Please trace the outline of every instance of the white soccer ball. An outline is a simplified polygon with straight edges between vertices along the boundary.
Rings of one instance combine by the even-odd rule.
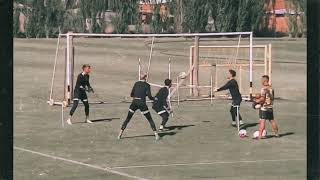
[[[259,136],[259,131],[255,131],[253,134],[253,138],[258,138]],[[265,137],[267,135],[267,131],[265,130],[263,130],[262,135],[262,137]]]
[[[49,105],[53,106],[54,105],[54,101],[55,100],[51,99],[48,101]]]
[[[185,79],[187,75],[186,76],[186,72],[180,72],[179,74],[179,78],[184,79]]]
[[[255,107],[255,109],[260,109],[261,108],[261,104],[256,104]]]
[[[247,136],[247,131],[245,129],[241,129],[239,132],[239,136],[242,138]]]

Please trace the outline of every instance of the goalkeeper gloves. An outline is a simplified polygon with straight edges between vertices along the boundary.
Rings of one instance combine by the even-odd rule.
[[[94,93],[94,91],[92,87],[86,87],[86,91],[90,93],[90,92]]]

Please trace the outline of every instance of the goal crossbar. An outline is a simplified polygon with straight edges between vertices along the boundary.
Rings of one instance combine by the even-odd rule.
[[[65,37],[69,36],[78,37],[193,37],[197,36],[201,37],[210,36],[226,36],[235,35],[233,36],[242,35],[252,35],[252,32],[234,32],[216,33],[187,33],[169,34],[108,34],[90,33],[78,33],[68,32],[70,33],[61,34],[58,36]]]

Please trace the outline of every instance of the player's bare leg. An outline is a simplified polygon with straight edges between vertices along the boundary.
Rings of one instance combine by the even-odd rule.
[[[277,122],[275,120],[271,120],[270,122],[275,135],[275,137],[280,137],[278,133],[278,129],[279,130]]]
[[[265,129],[265,120],[264,119],[260,119],[259,126],[259,139],[263,139],[265,137],[262,136],[263,132]]]

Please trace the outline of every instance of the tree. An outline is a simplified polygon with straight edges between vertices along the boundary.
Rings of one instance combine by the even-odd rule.
[[[305,17],[306,11],[306,1],[304,0],[289,0],[291,1],[287,2],[287,13],[289,29],[289,37],[296,37],[300,35],[301,35],[305,36],[306,30],[306,15]]]
[[[265,12],[264,9],[264,1],[248,0],[234,0],[230,1],[220,0],[211,1],[212,14],[215,21],[215,27],[219,32],[238,31],[258,31],[263,16]]]
[[[80,12],[82,17],[83,23],[84,24],[86,24],[86,30],[91,33],[101,33],[103,28],[102,24],[100,23],[101,18],[104,22],[104,14],[107,2],[107,0],[90,0],[92,1],[84,0],[80,0]]]
[[[128,25],[139,25],[139,19],[138,4],[138,0],[123,0],[119,2],[116,7],[119,15],[115,18],[113,19],[112,23],[115,27],[116,32],[119,33],[124,33],[128,32]]]
[[[184,17],[183,28],[185,32],[203,32],[207,31],[205,29],[208,22],[208,15],[211,7],[210,0],[191,0],[187,2],[185,2],[186,8],[185,7]]]
[[[52,0],[46,0],[45,3],[45,33],[47,38],[52,37],[56,37],[60,32],[61,27],[63,24],[65,12],[65,10],[61,2],[62,1]]]
[[[32,3],[32,9],[30,13],[28,13],[27,18],[28,20],[26,26],[26,36],[29,37],[41,38],[44,37],[48,38],[51,37],[56,37],[63,23],[64,19],[65,10],[61,1],[51,0],[34,0]]]
[[[32,4],[32,10],[29,16],[28,17],[28,21],[26,29],[26,33],[27,37],[34,37],[36,38],[45,37],[45,29],[43,25],[45,24],[45,18],[46,12],[45,14],[44,0],[34,0]]]
[[[161,33],[162,29],[161,19],[160,14],[160,5],[158,4],[156,4],[154,10],[151,23],[151,27],[152,33]]]
[[[185,2],[188,2],[184,0],[172,0],[170,4],[170,10],[174,16],[175,18],[174,22],[175,26],[175,30],[177,33],[181,33],[183,30],[183,28],[182,23],[184,18],[184,14]]]

